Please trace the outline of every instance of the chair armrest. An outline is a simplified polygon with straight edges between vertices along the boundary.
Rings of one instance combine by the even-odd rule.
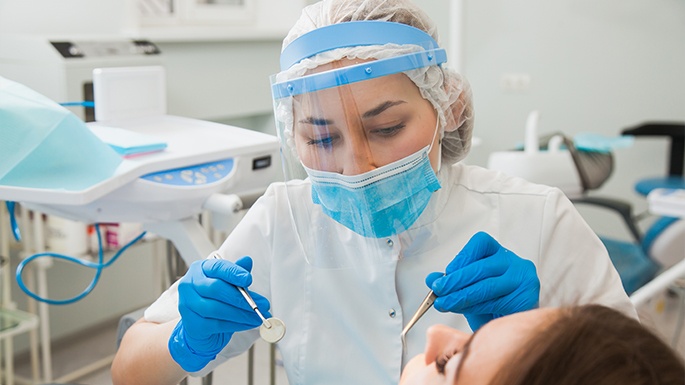
[[[623,220],[631,234],[637,243],[641,242],[642,234],[635,224],[635,219],[632,212],[632,206],[628,203],[624,201],[612,198],[598,197],[583,197],[570,200],[575,204],[588,204],[607,208],[617,213]]]
[[[682,177],[684,174],[683,170],[685,162],[685,122],[648,122],[637,126],[625,129],[621,132],[622,135],[643,136],[665,136],[670,138],[669,166],[668,173],[669,176],[678,176]]]

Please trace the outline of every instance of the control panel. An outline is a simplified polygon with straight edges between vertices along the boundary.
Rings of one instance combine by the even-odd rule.
[[[229,176],[234,167],[234,162],[233,157],[219,161],[206,163],[198,165],[163,171],[152,173],[143,176],[140,178],[155,183],[178,186],[197,186],[210,184],[221,180]]]

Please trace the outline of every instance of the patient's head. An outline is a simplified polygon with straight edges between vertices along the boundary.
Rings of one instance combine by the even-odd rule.
[[[492,320],[472,336],[441,325],[432,326],[428,333],[425,353],[414,358],[405,366],[400,385],[427,384],[491,385],[556,384],[607,384],[679,384],[685,384],[685,367],[681,358],[657,337],[636,321],[612,309],[598,305],[586,305],[561,309],[539,309]]]

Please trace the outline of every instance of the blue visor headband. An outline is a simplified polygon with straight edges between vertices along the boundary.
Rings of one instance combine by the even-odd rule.
[[[393,44],[404,45],[414,45],[424,47],[424,51],[366,63],[311,75],[279,83],[272,85],[272,91],[275,99],[296,95],[397,73],[423,67],[442,64],[447,60],[446,54],[432,37],[423,31],[405,24],[381,21],[355,21],[335,24],[316,29],[296,39],[283,50],[281,57],[281,69],[285,70],[304,59],[326,51],[346,47]]]
[[[295,64],[306,58],[312,57],[317,54],[339,48],[359,46],[394,44],[403,45],[409,44],[418,45],[430,50],[439,48],[437,42],[427,33],[414,27],[401,23],[381,21],[351,21],[325,26],[311,31],[299,37],[290,43],[282,52],[280,60],[281,71],[285,71]]]

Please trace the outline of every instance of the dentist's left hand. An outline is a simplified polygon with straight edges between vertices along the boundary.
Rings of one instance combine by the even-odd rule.
[[[427,284],[437,296],[433,306],[438,310],[464,314],[474,331],[495,318],[533,309],[538,307],[540,291],[540,284],[534,263],[529,260],[521,258],[511,251],[501,246],[495,239],[485,232],[475,234],[447,267],[444,273],[430,273],[426,279]]]
[[[248,287],[252,282],[252,261],[250,257],[244,257],[234,263],[227,260],[209,259],[194,262],[181,280],[178,286],[180,319],[169,339],[168,347],[172,357],[186,372],[195,372],[206,366],[228,343],[234,333],[259,327],[262,321],[235,286]],[[249,291],[265,318],[270,316],[268,312],[270,305],[265,297]]]

